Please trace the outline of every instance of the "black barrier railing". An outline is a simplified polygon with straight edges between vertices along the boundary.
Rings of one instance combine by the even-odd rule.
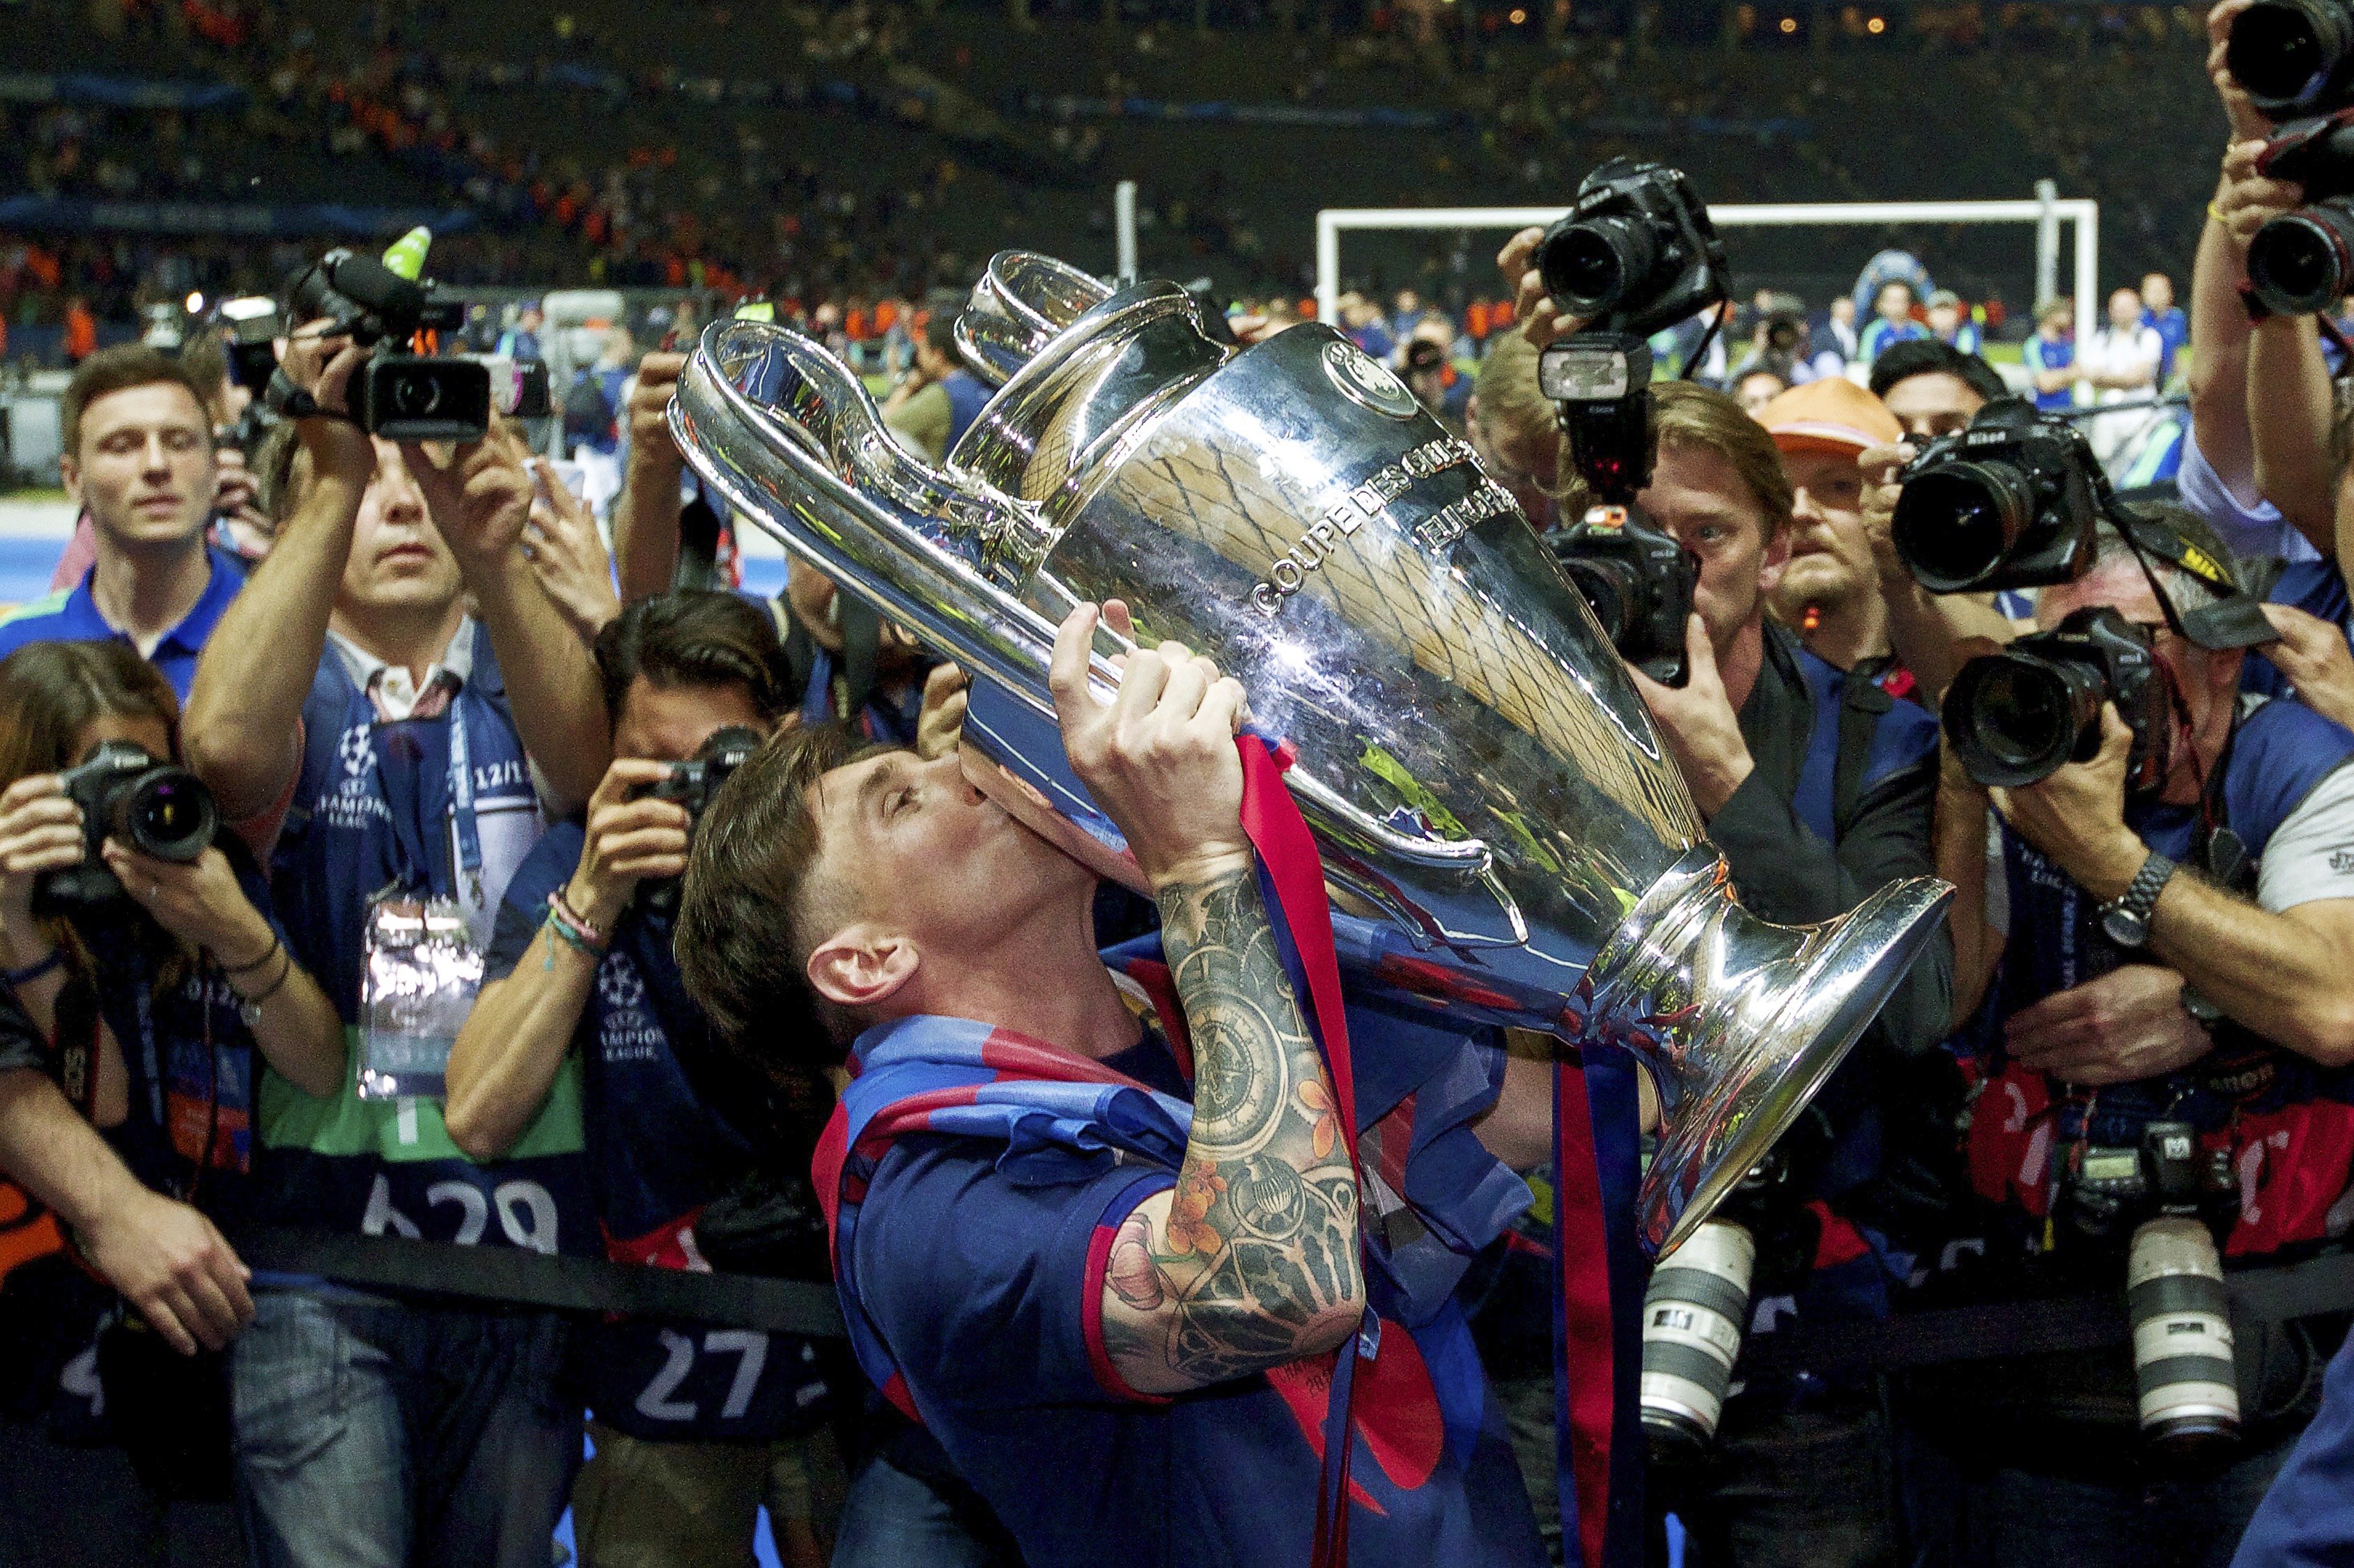
[[[269,1277],[323,1277],[346,1286],[433,1294],[588,1314],[615,1314],[827,1338],[843,1338],[846,1332],[831,1284],[618,1263],[600,1258],[548,1255],[519,1248],[478,1246],[273,1227],[249,1227],[231,1237],[239,1256],[266,1285]]]
[[[736,1274],[706,1273],[493,1247],[255,1226],[232,1237],[240,1257],[260,1276],[323,1277],[346,1286],[428,1293],[586,1314],[614,1314],[828,1338],[846,1334],[834,1290],[829,1284]],[[1793,1373],[1864,1372],[1958,1361],[2104,1349],[2130,1340],[2122,1286],[2113,1295],[2067,1297],[1905,1313],[1889,1319],[1799,1327],[1749,1337],[1736,1371],[1743,1378]],[[2354,1254],[2334,1254],[2285,1266],[2225,1275],[2234,1322],[2274,1323],[2354,1309]]]

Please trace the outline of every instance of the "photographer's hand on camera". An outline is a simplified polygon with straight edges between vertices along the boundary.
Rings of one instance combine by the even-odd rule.
[[[2089,981],[2044,998],[2014,1014],[2004,1022],[2005,1049],[2019,1063],[2068,1083],[2089,1087],[2160,1076],[2198,1062],[2213,1047],[2212,1034],[2182,1006],[2183,977],[2172,969],[2151,964],[2127,964]]]
[[[1547,289],[1542,273],[1534,265],[1534,256],[1546,230],[1534,227],[1517,232],[1499,252],[1498,264],[1506,287],[1513,292],[1515,320],[1525,341],[1540,350],[1558,339],[1575,334],[1587,323],[1576,317],[1564,314]]]
[[[631,796],[671,776],[672,764],[623,758],[615,760],[589,800],[586,821],[586,835],[578,865],[564,896],[572,909],[601,931],[610,931],[642,882],[683,876],[688,854],[690,818],[684,808],[672,800]]]
[[[2232,139],[2262,138],[2269,132],[2270,123],[2232,76],[2226,59],[2232,21],[2253,4],[2253,0],[2222,0],[2207,13],[2206,28],[2210,47],[2205,67],[2225,111]]]
[[[80,808],[65,794],[58,774],[36,774],[18,779],[0,794],[0,939],[9,969],[24,968],[50,950],[48,938],[34,927],[31,907],[35,886],[41,874],[81,863],[84,840]]]
[[[2278,641],[2259,645],[2253,652],[2271,661],[2287,679],[2300,702],[2338,724],[2354,729],[2354,655],[2342,630],[2333,624],[2291,606],[2267,603],[2261,608],[2280,636]]]
[[[1651,679],[1631,663],[1626,667],[1654,716],[1703,819],[1714,817],[1755,768],[1716,662],[1714,651],[1702,618],[1697,612],[1688,618],[1686,638],[1689,675],[1682,688],[1670,687]]]
[[[2108,901],[2123,895],[2149,851],[2124,821],[2126,781],[2133,734],[2112,703],[2103,704],[2101,749],[2090,762],[2065,764],[2035,784],[1988,791],[2005,821],[2096,900]]]
[[[375,471],[375,453],[371,439],[351,419],[348,398],[351,383],[369,355],[345,336],[324,336],[333,323],[324,319],[306,323],[289,337],[280,371],[293,387],[311,397],[317,409],[297,420],[297,432],[316,481],[339,482],[363,490]],[[350,502],[355,512],[359,501],[355,493]]]

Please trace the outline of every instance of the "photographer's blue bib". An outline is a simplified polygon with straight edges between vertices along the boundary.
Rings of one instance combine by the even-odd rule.
[[[472,622],[472,670],[440,715],[384,723],[332,645],[324,652],[303,710],[303,758],[294,795],[272,856],[272,890],[294,954],[319,982],[344,1020],[353,1074],[334,1100],[311,1097],[275,1074],[264,1074],[259,1106],[258,1218],[311,1228],[575,1254],[598,1251],[583,1149],[578,1065],[567,1062],[541,1111],[504,1159],[482,1166],[467,1159],[448,1138],[438,1102],[419,1097],[360,1100],[355,1090],[366,927],[370,900],[388,890],[458,901],[484,945],[506,884],[538,835],[535,797],[487,631]]]
[[[684,1051],[710,1063],[722,1049],[684,987],[671,948],[671,925],[634,906],[617,921],[573,1039],[583,1083],[587,1155],[603,1251],[617,1262],[707,1271],[694,1229],[706,1204],[733,1188],[756,1163],[753,1144],[700,1095],[681,1058]],[[578,1332],[583,1390],[595,1418],[634,1436],[652,1440],[758,1441],[804,1431],[831,1414],[826,1364],[814,1342],[788,1334],[634,1320],[583,1325]],[[586,834],[577,823],[561,822],[548,830],[511,881],[484,983],[513,970],[546,916],[547,895],[567,885],[578,863]]]
[[[2001,1022],[2041,1000],[2094,980],[2137,958],[2115,946],[2100,928],[2097,902],[2006,824],[2002,831],[2010,924],[1990,1003],[1955,1042],[1980,1086],[1969,1121],[1967,1150],[1972,1184],[1980,1196],[2038,1220],[2052,1213],[2067,1151],[2075,1144],[2137,1148],[2143,1127],[2158,1118],[2189,1122],[2199,1131],[2202,1152],[2224,1151],[2239,1181],[2242,1211],[2224,1245],[2227,1255],[2253,1255],[2325,1235],[2329,1207],[2345,1192],[2354,1162],[2354,1076],[2228,1027],[2219,1033],[2216,1050],[2188,1068],[2154,1078],[2078,1091],[2008,1059]],[[2242,719],[2231,745],[2221,794],[2222,827],[2238,837],[2252,873],[2274,833],[2319,783],[2354,757],[2354,736],[2293,701],[2264,701]],[[2126,821],[2151,849],[2203,875],[2199,808],[2130,802]]]

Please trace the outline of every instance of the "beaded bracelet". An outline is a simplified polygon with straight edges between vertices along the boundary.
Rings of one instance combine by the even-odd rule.
[[[548,911],[543,928],[552,931],[557,938],[593,959],[601,958],[607,947],[607,941],[594,925],[579,916],[557,891],[547,895]],[[553,968],[552,949],[544,960],[543,969]]]

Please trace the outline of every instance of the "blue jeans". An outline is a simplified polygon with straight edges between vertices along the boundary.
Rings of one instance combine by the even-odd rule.
[[[547,1567],[551,1539],[581,1454],[582,1410],[560,1385],[567,1332],[554,1314],[488,1314],[289,1291],[256,1291],[256,1319],[231,1351],[232,1403],[239,1503],[259,1568]]]
[[[951,1503],[925,1481],[878,1457],[869,1463],[852,1485],[845,1502],[831,1568],[1001,1568],[1003,1559],[965,1526]]]

